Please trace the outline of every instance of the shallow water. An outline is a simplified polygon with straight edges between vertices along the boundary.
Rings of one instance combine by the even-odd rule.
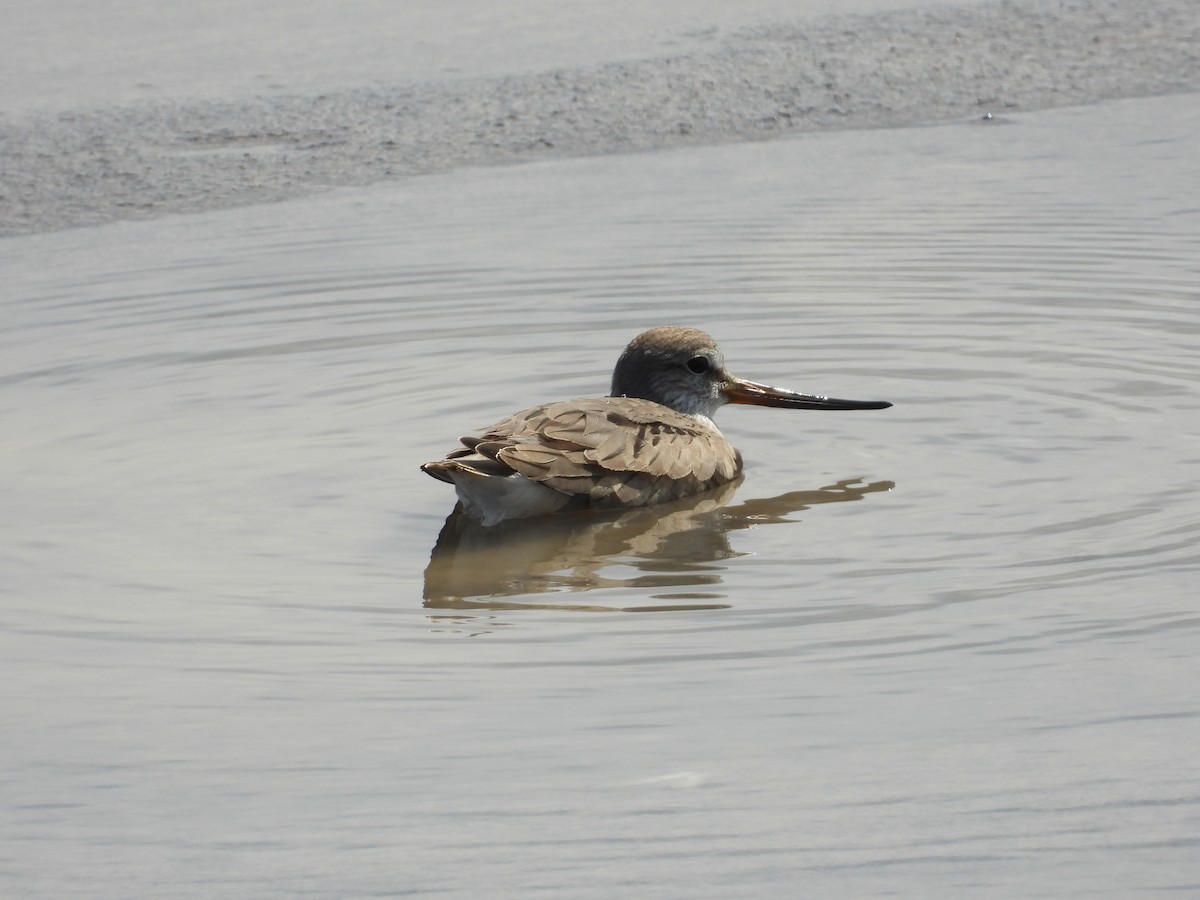
[[[0,348],[0,649],[6,685],[0,759],[6,805],[0,887],[11,896],[416,895],[765,897],[802,882],[813,896],[1127,896],[1200,890],[1197,675],[1200,418],[1200,95],[1186,95],[940,126],[469,171],[285,204],[5,240]],[[718,337],[735,374],[801,390],[896,403],[890,411],[828,414],[729,408],[718,421],[749,464],[735,492],[662,511],[524,532],[507,546],[475,533],[437,547],[453,494],[416,470],[470,430],[535,401],[604,392],[616,353],[644,326],[693,323]]]

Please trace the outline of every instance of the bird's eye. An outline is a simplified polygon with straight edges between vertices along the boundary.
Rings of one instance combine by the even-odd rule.
[[[709,370],[710,366],[710,361],[706,356],[700,355],[688,360],[686,364],[688,369],[694,373],[701,374]]]

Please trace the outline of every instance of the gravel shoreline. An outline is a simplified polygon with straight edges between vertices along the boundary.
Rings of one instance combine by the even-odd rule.
[[[1200,14],[1194,0],[1014,0],[995,4],[834,17],[743,30],[704,52],[491,79],[473,79],[234,102],[182,101],[0,118],[0,237],[287,199],[327,187],[350,186],[465,166],[763,139],[786,133],[909,125],[1200,89]]]

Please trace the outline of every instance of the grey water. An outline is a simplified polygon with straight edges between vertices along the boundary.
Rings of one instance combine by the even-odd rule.
[[[1135,897],[1200,892],[1200,662],[1200,548],[1200,96],[1188,94],[937,125],[461,171],[272,205],[6,239],[0,331],[0,697],[0,889],[6,896],[87,897],[321,896],[572,897],[848,896]],[[857,414],[725,408],[717,422],[748,460],[745,480],[723,495],[644,514],[528,529],[507,541],[448,528],[453,492],[417,471],[472,430],[538,401],[603,393],[620,347],[645,326],[695,324],[717,337],[735,374],[800,390],[894,402],[892,410]]]

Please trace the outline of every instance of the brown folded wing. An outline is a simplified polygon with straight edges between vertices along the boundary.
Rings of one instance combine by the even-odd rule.
[[[587,497],[591,506],[638,506],[696,494],[732,480],[741,470],[741,457],[714,427],[650,401],[627,398],[596,398],[555,403],[527,409],[488,428],[480,437],[462,437],[463,448],[451,452],[448,457],[486,474],[501,475],[515,472],[564,494]]]

